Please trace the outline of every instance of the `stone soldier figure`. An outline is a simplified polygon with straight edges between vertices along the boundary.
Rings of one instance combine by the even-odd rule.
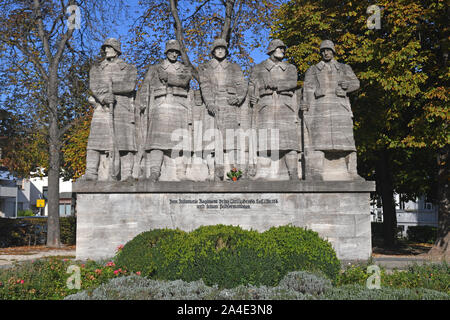
[[[101,152],[108,153],[110,170],[110,178],[114,180],[118,179],[127,180],[132,178],[134,155],[136,151],[135,134],[135,124],[134,98],[137,79],[137,69],[120,58],[121,53],[121,45],[118,39],[110,38],[105,41],[101,48],[105,59],[91,68],[90,73],[90,89],[92,93],[90,100],[95,107],[87,147],[86,172],[84,179],[89,180],[97,180]]]
[[[295,94],[297,83],[297,70],[295,66],[283,61],[286,47],[282,40],[276,39],[271,41],[266,52],[270,57],[262,63],[255,66],[252,71],[250,78],[249,88],[250,102],[253,107],[253,128],[257,130],[258,138],[256,151],[258,152],[258,160],[259,164],[265,157],[273,157],[273,152],[279,152],[280,160],[285,162],[288,172],[290,180],[298,180],[298,154],[300,150],[300,140],[298,128],[299,124],[298,107]],[[258,163],[257,173],[255,179],[261,178],[260,171],[261,167]],[[278,140],[276,135],[272,134],[274,130],[278,130]]]
[[[320,46],[322,61],[308,69],[305,76],[304,91],[301,108],[305,110],[304,117],[310,141],[308,148],[307,171],[308,178],[323,180],[325,158],[333,160],[345,157],[346,168],[339,174],[345,179],[363,179],[357,174],[356,159],[356,151],[353,133],[353,115],[347,94],[359,89],[360,83],[350,66],[338,62],[334,59],[335,49],[333,42],[325,39]]]
[[[145,77],[139,96],[140,109],[148,112],[148,125],[146,141],[144,146],[146,153],[146,177],[155,183],[160,177],[164,156],[174,159],[180,158],[184,162],[177,165],[176,180],[185,180],[187,166],[185,162],[186,154],[192,152],[191,139],[188,126],[193,123],[189,94],[189,86],[192,75],[191,70],[178,60],[181,54],[181,49],[177,40],[169,40],[166,44],[165,52],[166,58],[163,62],[150,67]]]
[[[239,108],[245,100],[247,92],[247,84],[244,78],[244,74],[238,64],[228,61],[226,57],[228,56],[227,44],[224,39],[216,39],[213,43],[211,50],[212,59],[204,64],[199,66],[199,74],[201,93],[207,109],[214,118],[214,124],[217,134],[222,137],[215,137],[215,146],[214,165],[210,155],[206,159],[210,170],[214,167],[214,180],[219,181],[224,179],[225,164],[229,164],[232,168],[237,166],[237,156],[238,142],[236,135],[240,123]],[[212,128],[203,128],[207,130]]]

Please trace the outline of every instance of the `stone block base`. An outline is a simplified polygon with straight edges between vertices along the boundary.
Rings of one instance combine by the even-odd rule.
[[[257,181],[217,182],[162,182],[152,183],[148,181],[124,182],[86,182],[75,182],[74,190],[77,194],[77,234],[76,259],[107,259],[113,257],[118,246],[124,244],[142,232],[157,228],[177,228],[187,231],[193,230],[203,225],[223,224],[240,226],[245,229],[264,231],[271,227],[290,224],[314,230],[323,238],[331,242],[340,260],[367,260],[371,255],[370,192],[375,190],[375,182],[353,181],[324,181],[320,182],[294,181],[263,182]]]

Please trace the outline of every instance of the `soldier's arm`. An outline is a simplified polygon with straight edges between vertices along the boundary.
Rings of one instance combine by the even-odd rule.
[[[308,110],[314,97],[314,93],[316,89],[315,77],[314,76],[313,67],[309,67],[305,75],[305,79],[304,82],[302,95],[301,99],[300,106],[302,110]]]
[[[147,107],[149,103],[150,96],[151,86],[152,77],[154,76],[154,72],[153,67],[150,67],[145,76],[140,88],[139,88],[136,99],[136,105],[141,109],[139,110],[144,111]]]
[[[244,101],[246,97],[248,88],[247,82],[245,80],[243,72],[240,67],[240,66],[236,64],[234,68],[235,68],[235,72],[233,72],[235,77],[235,82],[237,90],[237,97],[239,101],[238,105],[239,104],[242,104]]]
[[[136,86],[137,80],[137,71],[136,67],[132,66],[128,66],[124,71],[126,74],[120,80],[118,79],[114,79],[113,77],[112,85],[113,93],[119,95],[128,94],[134,91]]]
[[[169,72],[168,77],[167,84],[170,86],[186,88],[190,87],[189,86],[190,81],[192,77],[192,73],[191,72],[188,68],[184,67],[181,71],[174,74],[170,73]]]
[[[100,73],[100,69],[96,67],[92,67],[90,71],[89,78],[89,86],[92,93],[92,95],[95,99],[96,101],[102,104],[106,104],[104,101],[106,97],[110,94],[108,86],[102,80]]]
[[[250,74],[249,82],[248,87],[248,93],[251,105],[252,105],[256,104],[259,96],[259,90],[257,78],[257,71],[255,66],[251,71]]]
[[[200,67],[202,68],[199,68],[199,78],[201,94],[206,105],[207,106],[213,105],[214,103],[214,96],[213,96],[211,83],[209,78],[207,75],[207,70],[204,69],[204,67]]]
[[[297,70],[295,66],[291,65],[290,64],[286,70],[286,77],[282,80],[277,83],[277,91],[281,92],[286,91],[293,91],[296,89],[298,76],[297,75]]]
[[[347,93],[355,91],[359,89],[360,87],[360,82],[356,76],[352,69],[349,65],[345,65],[344,69],[345,75],[345,80],[344,78],[345,85],[347,88],[346,90],[344,87],[344,89]]]

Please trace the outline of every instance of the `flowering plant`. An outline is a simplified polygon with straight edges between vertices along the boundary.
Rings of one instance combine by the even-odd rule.
[[[238,168],[232,168],[230,172],[227,173],[227,177],[233,181],[237,181],[242,175],[242,171],[237,169]]]

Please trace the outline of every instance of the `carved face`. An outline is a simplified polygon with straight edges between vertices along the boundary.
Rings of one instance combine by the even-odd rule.
[[[176,50],[169,50],[167,53],[167,57],[169,61],[169,62],[174,63],[177,61],[180,55],[180,53]]]
[[[225,58],[227,54],[227,49],[225,47],[219,46],[214,49],[213,54],[217,59],[221,60]]]
[[[281,61],[284,58],[285,54],[285,48],[283,47],[277,47],[271,54],[272,57],[276,59]]]
[[[326,48],[322,50],[321,49],[321,53],[323,60],[327,62],[331,60],[332,58],[333,60],[334,55],[333,51],[330,49]]]
[[[112,47],[110,46],[105,46],[104,50],[105,52],[106,58],[108,59],[117,57],[118,55],[117,51]]]

